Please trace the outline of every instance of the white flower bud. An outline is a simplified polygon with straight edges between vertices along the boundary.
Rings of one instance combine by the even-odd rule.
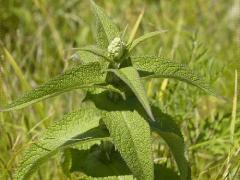
[[[122,56],[124,52],[125,45],[123,41],[118,37],[114,38],[112,42],[109,44],[108,49],[109,56],[113,58],[114,59],[120,59]]]

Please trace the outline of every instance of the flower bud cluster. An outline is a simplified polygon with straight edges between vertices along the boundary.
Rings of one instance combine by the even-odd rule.
[[[114,58],[112,59],[116,60],[120,59],[123,55],[125,49],[125,45],[123,41],[122,42],[121,38],[117,37],[116,38],[115,37],[111,43],[110,43],[108,47],[108,51],[109,57]]]

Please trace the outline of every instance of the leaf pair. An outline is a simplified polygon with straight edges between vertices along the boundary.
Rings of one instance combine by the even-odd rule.
[[[71,146],[77,143],[77,147],[85,147],[83,145],[93,141],[105,140],[109,140],[108,133],[99,127],[99,120],[103,117],[104,122],[116,147],[131,170],[134,176],[138,179],[153,179],[153,162],[151,154],[151,143],[150,130],[149,126],[142,116],[139,115],[137,111],[132,112],[130,111],[116,111],[103,113],[99,109],[86,107],[80,110],[67,114],[62,120],[55,123],[49,128],[47,130],[40,140],[32,145],[30,149],[26,151],[24,157],[19,166],[17,172],[17,179],[23,179],[27,178],[48,158],[64,148]],[[164,139],[167,143],[175,142],[169,147],[172,150],[180,149],[180,152],[172,152],[178,157],[184,158],[184,154],[181,149],[184,145],[178,146],[178,140],[173,142],[171,138],[177,137],[177,135],[168,131],[164,124],[161,128],[155,127],[158,131],[162,133]],[[183,159],[180,159],[181,168],[186,167],[182,163]],[[84,159],[79,159],[84,162]]]
[[[102,94],[88,96],[88,99],[92,100],[95,104],[97,108],[103,110],[107,112],[108,121],[112,123],[120,124],[118,128],[116,124],[114,127],[107,125],[115,145],[119,143],[123,146],[126,144],[131,144],[132,138],[131,132],[137,132],[146,136],[149,126],[146,122],[148,120],[148,116],[143,108],[137,102],[136,98],[129,98],[126,102],[122,102],[114,103],[107,99],[107,93],[100,93]],[[182,179],[190,179],[190,169],[184,154],[185,150],[185,147],[182,135],[176,124],[170,116],[163,113],[156,107],[152,107],[153,114],[155,118],[155,122],[149,122],[151,131],[156,132],[159,136],[163,138],[166,143],[171,151],[176,161],[180,171]],[[122,153],[120,148],[118,148],[124,160],[129,159],[128,167],[134,167],[134,165],[128,157],[131,155],[127,154],[132,152],[131,157],[136,161],[140,160],[133,154],[140,149],[138,149],[138,145],[144,144],[140,150],[147,151],[145,148],[149,148],[142,137],[136,137],[136,138],[131,148],[136,151],[132,151],[129,149],[125,152],[123,147]],[[142,164],[138,162],[139,165],[135,167],[138,167]],[[150,169],[152,167],[144,165]],[[139,122],[144,120],[145,122]],[[126,136],[127,139],[123,138]],[[130,120],[132,122],[127,122]],[[135,170],[131,169],[133,172]]]
[[[51,156],[55,154],[60,150],[78,143],[78,147],[82,144],[88,143],[92,141],[109,140],[108,132],[101,128],[98,121],[103,117],[103,113],[99,109],[86,107],[80,110],[67,114],[62,120],[55,123],[46,131],[39,141],[33,143],[29,149],[25,153],[23,159],[20,163],[17,170],[16,179],[27,179],[37,168]],[[153,162],[151,156],[151,152],[150,129],[146,122],[139,116],[137,112],[120,112],[106,113],[104,120],[105,123],[110,132],[110,136],[113,140],[117,148],[122,155],[135,176],[144,179],[152,179],[153,175]]]
[[[83,65],[80,65],[68,71],[63,74],[56,77],[46,83],[27,93],[10,104],[0,111],[7,111],[20,109],[29,105],[37,102],[60,94],[74,89],[84,88],[88,88],[92,86],[97,84],[101,84],[105,83],[106,73],[103,72],[99,63],[97,62],[94,62]],[[162,58],[154,57],[134,57],[130,60],[132,60],[133,66],[140,72],[140,76],[146,78],[155,78],[159,77],[166,78],[164,77],[178,79],[198,87],[206,92],[210,94],[215,95],[214,91],[211,88],[205,81],[184,65],[177,64],[171,61]],[[139,79],[139,75],[134,68],[129,67],[118,70],[108,70],[113,72],[128,85],[135,93],[139,100],[143,105],[151,118],[152,118],[148,103],[143,88]]]

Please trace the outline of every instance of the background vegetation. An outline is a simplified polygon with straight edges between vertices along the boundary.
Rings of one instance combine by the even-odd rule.
[[[168,80],[153,80],[146,83],[147,92],[153,103],[160,105],[163,111],[173,115],[181,128],[187,145],[187,153],[192,169],[193,179],[231,179],[237,176],[240,166],[240,121],[237,103],[232,101],[237,96],[233,88],[237,84],[235,79],[239,57],[239,28],[237,22],[239,22],[239,0],[228,1],[222,0],[198,0],[194,1],[162,0],[150,0],[146,1],[136,0],[114,0],[102,1],[97,1],[123,30],[127,24],[129,33],[139,15],[145,8],[145,12],[136,36],[148,32],[160,29],[165,29],[169,31],[158,37],[151,40],[136,49],[139,54],[154,54],[169,57],[178,62],[186,64],[198,72],[208,80],[220,95],[226,97],[225,101],[208,96],[195,88],[180,82]],[[1,42],[0,71],[0,106],[4,105],[20,95],[24,91],[41,83],[67,69],[71,64],[70,58],[73,53],[67,49],[95,43],[91,33],[93,25],[89,2],[77,0],[66,1],[62,0],[55,1],[37,0],[0,0],[0,38]],[[11,178],[17,163],[21,157],[21,152],[53,121],[60,119],[64,113],[76,109],[81,102],[83,95],[82,91],[75,91],[37,104],[19,111],[0,114],[0,179]],[[66,179],[61,171],[59,162],[60,157],[56,157],[44,165],[34,177],[38,179]],[[170,157],[158,159],[167,166],[176,167],[163,141],[152,138],[156,142],[154,148],[155,155],[159,157]],[[240,72],[238,69],[238,80]]]

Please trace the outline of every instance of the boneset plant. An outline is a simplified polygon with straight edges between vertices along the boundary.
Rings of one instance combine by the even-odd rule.
[[[54,122],[46,131],[37,142],[33,143],[30,148],[26,150],[22,160],[19,164],[16,171],[16,179],[28,179],[37,168],[44,162],[57,153],[62,152],[64,158],[62,163],[63,171],[67,176],[71,176],[71,172],[80,172],[85,175],[85,179],[90,179],[95,178],[100,179],[106,177],[113,179],[140,179],[149,180],[154,179],[154,173],[157,174],[158,164],[154,164],[151,147],[151,133],[153,132],[163,138],[171,151],[179,170],[181,179],[191,179],[191,174],[189,165],[184,154],[185,150],[182,134],[170,116],[161,112],[159,108],[150,104],[143,85],[143,79],[156,78],[172,78],[186,82],[193,85],[210,94],[214,94],[211,89],[205,81],[184,65],[178,64],[161,57],[149,56],[133,57],[131,55],[135,47],[142,42],[151,37],[158,35],[164,31],[159,31],[148,33],[132,41],[126,42],[124,39],[124,33],[120,33],[117,27],[107,16],[102,9],[93,2],[91,2],[92,7],[96,20],[96,46],[90,46],[79,48],[76,54],[79,62],[76,66],[62,74],[50,80],[44,84],[28,92],[5,107],[0,111],[10,111],[20,109],[29,105],[74,89],[83,89],[87,91],[86,96],[79,109],[64,116],[62,120]]]

